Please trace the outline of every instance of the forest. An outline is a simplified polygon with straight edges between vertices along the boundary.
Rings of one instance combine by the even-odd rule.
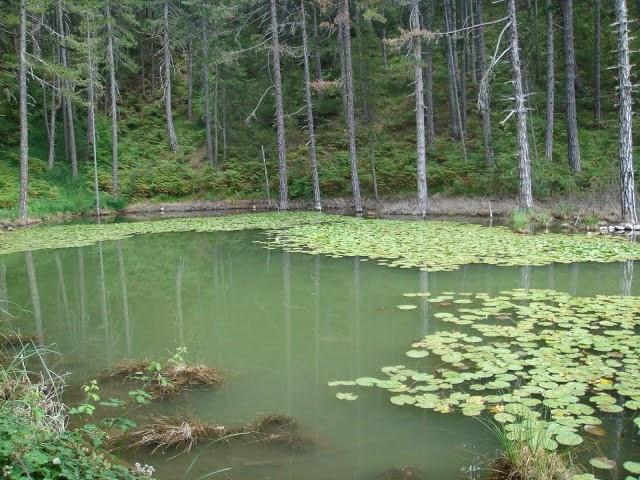
[[[341,480],[640,480],[640,283],[635,266],[640,260],[634,154],[640,0],[0,0],[0,477],[13,480],[206,480]]]
[[[162,2],[122,0],[109,2],[2,1],[0,52],[2,174],[1,213],[8,219],[45,218],[63,213],[92,213],[97,205],[116,212],[128,203],[187,200],[258,200],[286,211],[289,200],[318,211],[327,200],[343,198],[344,209],[360,212],[364,201],[374,205],[400,199],[408,200],[410,213],[426,215],[430,196],[476,198],[475,205],[517,197],[511,208],[528,211],[537,202],[553,201],[552,216],[617,217],[631,224],[636,222],[633,171],[633,39],[639,6],[609,2],[533,1],[501,2],[455,1],[322,3],[261,3]]]

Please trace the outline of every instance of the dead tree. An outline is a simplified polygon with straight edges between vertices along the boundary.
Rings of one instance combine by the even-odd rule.
[[[276,0],[271,0],[270,4],[272,48],[272,57],[274,80],[275,111],[277,135],[279,186],[279,199],[278,210],[288,210],[288,182],[286,152],[283,99],[280,61],[281,57],[281,51],[278,34],[278,20],[277,15]]]
[[[634,224],[638,222],[636,207],[636,201],[633,159],[632,128],[633,103],[632,94],[631,66],[629,56],[629,39],[626,0],[617,0],[615,4],[617,32],[619,112],[619,150],[621,185],[621,208],[623,221]]]
[[[486,69],[485,60],[485,45],[483,19],[482,0],[476,0],[476,4],[474,14],[474,23],[477,25],[476,30],[477,30],[475,39],[476,47],[476,55],[478,70],[481,78],[484,74]],[[489,95],[481,105],[480,112],[482,123],[485,157],[485,163],[488,165],[493,165],[495,156],[492,143],[491,110],[489,100]]]
[[[108,2],[106,7],[107,25],[107,59],[109,67],[111,112],[112,140],[112,192],[115,196],[119,194],[118,165],[118,128],[117,105],[117,99],[118,93],[116,79],[113,40],[113,29],[110,2]]]
[[[564,51],[565,63],[566,111],[566,123],[569,165],[574,173],[581,171],[581,162],[578,135],[576,104],[576,67],[574,43],[573,16],[573,0],[563,0]]]
[[[601,0],[594,0],[594,49],[595,64],[594,67],[594,120],[598,125],[602,121],[601,100]]]
[[[546,101],[546,119],[545,142],[545,156],[548,160],[552,160],[553,154],[554,113],[555,95],[555,82],[554,41],[554,26],[553,19],[552,0],[546,0],[546,18],[547,40],[547,50],[546,54],[547,72]]]
[[[435,145],[435,140],[434,104],[433,101],[433,51],[432,42],[427,42],[424,49],[424,95],[425,117],[425,132],[427,145]],[[433,30],[434,8],[434,0],[426,0],[426,4],[424,20],[424,28],[428,31]]]
[[[305,10],[304,0],[301,0],[300,4],[301,12],[301,24],[303,51],[304,65],[305,94],[307,117],[307,125],[309,137],[309,141],[311,168],[312,185],[314,197],[314,207],[316,211],[321,211],[322,207],[319,181],[315,134],[311,88],[311,82],[309,60],[309,54],[307,33],[306,24],[307,20]]]
[[[508,0],[508,10],[510,42],[509,47],[512,67],[515,103],[515,107],[514,111],[516,118],[517,144],[518,150],[519,178],[519,205],[521,210],[530,211],[533,207],[532,186],[530,166],[530,156],[527,132],[527,111],[525,94],[523,89],[522,70],[519,47],[515,0]]]
[[[95,69],[93,57],[93,39],[91,35],[91,27],[89,24],[87,28],[88,82],[88,119],[91,137],[90,142],[92,149],[93,175],[95,198],[96,213],[99,219],[101,212],[99,190],[98,174],[95,127],[96,106],[95,89]]]
[[[70,157],[72,174],[73,178],[76,178],[78,174],[78,169],[73,108],[71,96],[71,92],[73,89],[72,81],[66,80],[63,82],[66,93],[63,100],[64,119],[65,143]],[[58,1],[57,9],[57,13],[59,28],[59,34],[62,39],[62,45],[60,49],[60,54],[63,67],[65,70],[69,68],[68,53],[66,46],[66,32],[61,1]]]
[[[27,84],[27,60],[26,35],[27,25],[26,0],[20,0],[20,7],[19,48],[19,73],[20,133],[20,182],[19,205],[19,215],[21,223],[26,224],[28,215],[27,199],[28,191],[28,114],[27,103],[28,99]]]
[[[426,152],[425,137],[424,106],[424,102],[422,62],[422,50],[420,26],[418,0],[412,0],[410,18],[409,22],[412,33],[412,46],[414,63],[415,75],[416,130],[417,172],[417,197],[418,209],[423,218],[426,217],[428,203],[427,202]]]
[[[202,25],[203,59],[203,94],[204,98],[203,105],[205,125],[205,130],[207,153],[207,160],[212,167],[215,167],[215,163],[213,145],[212,135],[211,131],[212,127],[210,101],[210,75],[209,52],[209,44],[208,27],[207,23],[203,18]]]
[[[163,97],[165,105],[166,122],[169,145],[173,152],[177,151],[178,147],[178,142],[173,121],[172,104],[171,59],[170,44],[169,21],[169,1],[165,0],[163,14],[163,34],[162,38],[164,85],[164,95]]]
[[[342,0],[342,4],[341,9],[336,20],[340,25],[339,30],[341,38],[341,43],[344,59],[342,63],[343,68],[342,79],[344,86],[343,91],[345,96],[344,102],[346,109],[345,113],[349,144],[350,170],[351,170],[352,190],[355,214],[363,212],[358,171],[356,145],[356,125],[354,109],[354,91],[350,25],[349,0]]]

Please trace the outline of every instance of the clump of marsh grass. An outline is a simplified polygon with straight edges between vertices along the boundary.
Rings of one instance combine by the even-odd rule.
[[[17,347],[23,347],[26,345],[35,343],[37,339],[33,336],[29,335],[25,335],[18,332],[11,332],[9,333],[4,333],[0,334],[0,348]]]
[[[136,429],[126,435],[125,442],[129,447],[150,449],[151,453],[173,449],[181,450],[187,452],[200,442],[215,440],[229,440],[235,437],[244,437],[253,443],[263,442],[268,444],[285,446],[294,449],[307,448],[315,445],[314,439],[300,431],[294,418],[286,415],[270,414],[246,424],[226,426],[213,422],[206,422],[191,416],[180,415],[173,417],[154,417],[151,424]],[[121,444],[120,439],[116,439],[116,444]]]
[[[557,444],[551,439],[547,423],[536,418],[533,414],[526,417],[517,424],[512,424],[515,428],[508,431],[504,425],[489,422],[485,423],[500,443],[501,450],[497,457],[490,461],[490,480],[572,480],[574,476],[581,473],[573,463],[569,454],[556,452]]]
[[[150,393],[160,397],[176,393],[196,387],[223,387],[225,378],[221,370],[202,364],[189,365],[183,360],[181,355],[182,351],[180,351],[163,365],[155,361],[147,360],[124,360],[101,374],[103,378],[132,380],[141,382]]]

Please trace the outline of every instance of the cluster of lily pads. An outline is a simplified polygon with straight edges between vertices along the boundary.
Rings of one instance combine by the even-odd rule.
[[[375,259],[382,265],[404,268],[418,267],[427,271],[454,270],[465,264],[482,263],[497,265],[543,265],[555,262],[565,263],[590,261],[607,262],[640,259],[640,245],[619,237],[557,234],[519,235],[504,227],[487,227],[480,225],[438,221],[404,221],[384,219],[366,219],[306,212],[268,212],[211,217],[183,218],[122,223],[80,224],[46,226],[5,232],[0,235],[0,254],[39,249],[86,246],[102,241],[123,239],[138,234],[181,232],[206,232],[248,230],[252,229],[267,231],[267,240],[258,240],[268,248],[281,248],[293,252],[330,255],[334,257],[357,256]]]
[[[389,391],[392,404],[407,405],[442,413],[459,412],[467,416],[491,415],[494,421],[502,424],[509,440],[536,442],[549,450],[582,444],[585,434],[605,435],[601,426],[603,414],[623,414],[626,410],[640,429],[640,334],[640,297],[628,296],[576,297],[559,291],[515,289],[496,295],[446,292],[434,297],[429,292],[407,293],[404,297],[419,299],[424,308],[430,308],[433,322],[444,328],[413,343],[406,353],[409,365],[382,366],[380,378],[364,377],[353,380],[330,382],[330,386],[376,387]],[[596,458],[590,463],[598,469],[612,466],[607,458]],[[627,461],[623,466],[632,474],[640,473],[640,463]],[[354,401],[358,393],[341,392],[337,398]],[[406,310],[417,305],[408,303],[397,307]]]
[[[272,232],[270,245],[284,248],[290,251],[327,255],[336,257],[357,256],[375,259],[382,265],[404,268],[416,267],[429,271],[445,271],[458,269],[462,265],[480,263],[504,266],[544,265],[552,263],[597,262],[607,262],[640,259],[640,245],[619,237],[596,235],[574,235],[550,233],[531,235],[518,234],[505,227],[494,227],[446,221],[412,221],[381,219],[363,219],[340,217],[339,221],[303,224]]]

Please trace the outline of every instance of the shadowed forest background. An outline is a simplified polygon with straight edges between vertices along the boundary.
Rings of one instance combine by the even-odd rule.
[[[278,197],[278,153],[275,128],[270,5],[265,2],[230,2],[118,0],[107,2],[28,0],[26,4],[26,30],[29,148],[29,217],[44,217],[59,212],[87,212],[94,209],[92,143],[88,110],[88,51],[93,55],[97,169],[102,204],[113,210],[137,200],[266,198],[264,151],[271,198]],[[575,1],[573,20],[577,74],[575,82],[581,169],[572,171],[567,157],[566,92],[563,16],[567,1],[517,0],[516,5],[527,108],[534,199],[589,197],[597,202],[616,197],[619,186],[616,30],[613,2]],[[430,195],[509,197],[518,194],[518,167],[514,116],[504,121],[513,107],[512,73],[507,55],[501,58],[489,76],[493,163],[488,165],[477,98],[483,69],[478,60],[478,5],[482,5],[485,69],[503,49],[496,46],[506,15],[506,3],[449,0],[420,2],[420,30],[426,32],[422,46],[423,70],[431,54],[434,143],[427,137],[427,176]],[[404,41],[410,28],[410,4],[373,0],[350,3],[351,39],[358,170],[363,198],[412,196],[416,188],[416,106],[413,50]],[[320,189],[324,198],[352,196],[348,141],[345,125],[338,16],[342,3],[308,2],[305,15]],[[277,20],[280,49],[289,198],[310,199],[313,195],[309,157],[300,2],[277,2]],[[14,218],[18,215],[19,181],[19,84],[18,79],[19,1],[2,1],[1,6],[0,85],[0,216]],[[549,11],[553,19],[555,99],[552,156],[545,155],[548,63],[547,59]],[[171,99],[177,147],[173,152],[167,133],[165,58],[170,58]],[[116,94],[118,146],[117,171],[119,192],[114,192],[112,173],[112,92]],[[638,28],[638,2],[628,2],[631,37]],[[72,175],[73,148],[77,157],[78,177]],[[450,62],[449,39],[454,49],[454,62]],[[55,123],[53,149],[49,129]],[[460,103],[460,119],[456,114],[455,101]],[[170,40],[165,57],[165,32]]]

